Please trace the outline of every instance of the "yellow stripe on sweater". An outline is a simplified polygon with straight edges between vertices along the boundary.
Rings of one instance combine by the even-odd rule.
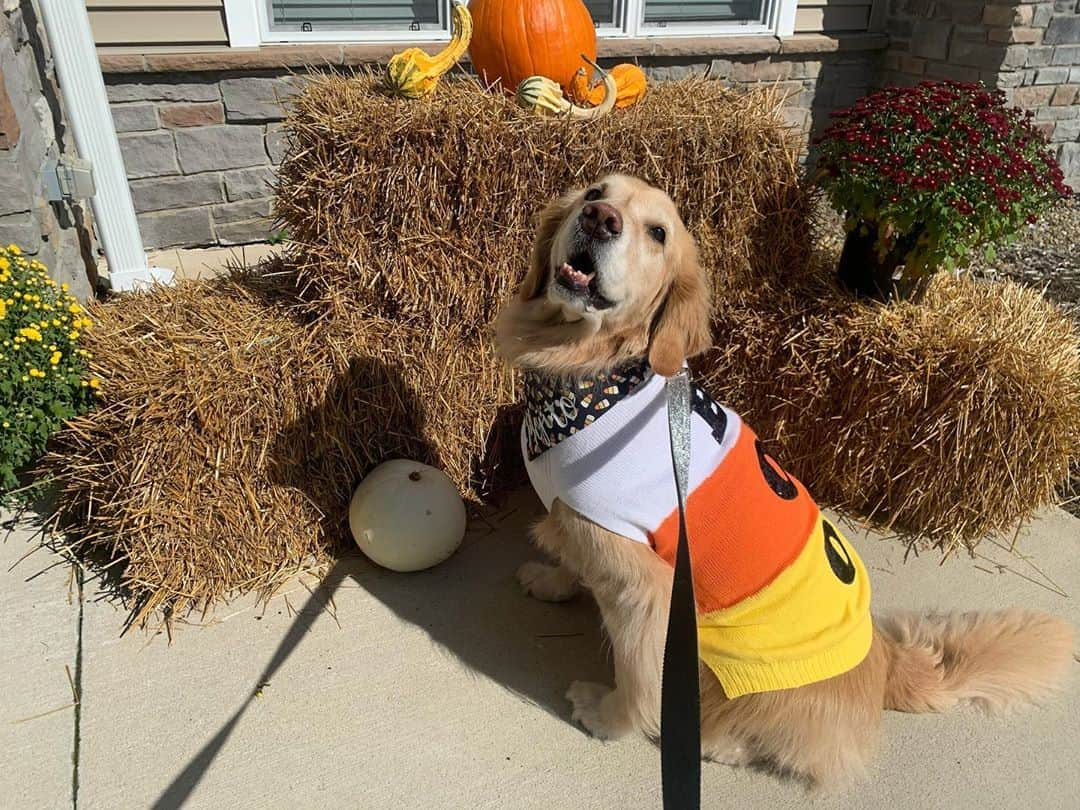
[[[798,557],[767,586],[731,607],[698,616],[700,657],[713,670],[730,699],[750,693],[798,687],[839,675],[855,667],[868,654],[872,639],[872,622],[869,610],[871,589],[864,565],[850,544],[832,527],[835,537],[828,541],[820,513],[814,529]],[[855,577],[846,584],[830,562],[825,543],[832,542],[836,560],[850,561]]]

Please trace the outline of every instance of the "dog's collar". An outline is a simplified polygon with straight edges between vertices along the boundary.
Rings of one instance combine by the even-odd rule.
[[[612,370],[590,377],[570,379],[529,371],[524,374],[525,413],[524,417],[525,447],[530,461],[568,437],[584,429],[610,410],[619,401],[629,396],[652,377],[653,373],[645,358],[619,366]]]

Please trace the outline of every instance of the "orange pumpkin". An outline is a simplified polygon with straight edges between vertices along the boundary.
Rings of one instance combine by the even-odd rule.
[[[596,39],[594,23],[582,0],[471,0],[469,8],[473,21],[473,34],[469,48],[469,55],[475,70],[482,80],[489,85],[501,80],[502,88],[512,94],[524,78],[536,75],[545,76],[568,88],[581,61],[582,54],[596,60]]]
[[[637,65],[626,63],[611,68],[610,74],[616,83],[617,91],[615,107],[625,108],[635,104],[646,94],[647,82],[645,74]],[[592,72],[582,68],[576,72],[569,89],[569,95],[576,103],[597,105],[604,99],[605,91],[602,83],[590,87],[590,76]]]

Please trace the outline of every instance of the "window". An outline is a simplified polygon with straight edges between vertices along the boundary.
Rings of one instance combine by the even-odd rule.
[[[601,36],[667,36],[762,32],[775,30],[776,24],[774,10],[783,5],[783,0],[638,0],[586,0],[585,4],[592,15]]]
[[[448,35],[451,0],[224,0],[232,45],[251,45],[263,42],[332,41],[444,41]],[[606,37],[692,36],[766,33],[791,34],[797,0],[584,0],[596,24],[598,36]]]
[[[446,27],[447,4],[441,0],[268,0],[270,30],[274,32],[358,31],[408,31],[441,30]]]

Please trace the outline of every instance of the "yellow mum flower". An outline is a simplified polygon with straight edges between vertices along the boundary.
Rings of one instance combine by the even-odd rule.
[[[69,291],[69,286],[67,283],[63,283],[59,286],[61,286],[61,290],[65,293]]]
[[[42,339],[41,333],[35,327],[27,327],[19,330],[19,334],[24,338],[40,342]]]
[[[6,316],[7,304],[2,300],[0,300],[0,319],[2,319]]]
[[[83,311],[81,306],[77,303],[72,303],[68,308],[72,314],[77,314]]]
[[[58,319],[52,319],[51,323],[53,327],[58,327],[62,324],[61,323]]]
[[[0,257],[0,270],[6,271],[10,269],[10,264],[9,260],[5,257]]]
[[[30,377],[26,375],[22,375],[21,380],[21,381],[25,383],[30,381]]]
[[[89,383],[90,387],[96,389],[100,387],[100,380],[97,378],[90,378]]]
[[[50,358],[50,364],[54,366],[58,365],[62,357],[62,353],[59,351],[54,351]]]
[[[8,244],[7,250],[11,253],[17,256],[21,255],[21,250],[17,245],[13,244]]]
[[[77,340],[80,334],[77,330],[72,330],[74,331],[69,332],[68,337],[71,340]]]

